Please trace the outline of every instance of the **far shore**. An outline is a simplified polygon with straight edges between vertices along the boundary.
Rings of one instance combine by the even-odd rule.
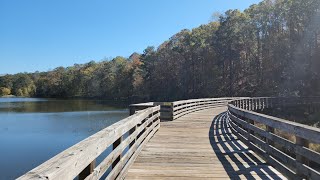
[[[6,95],[4,96],[0,96],[0,98],[10,98],[17,97],[19,96],[11,95]]]

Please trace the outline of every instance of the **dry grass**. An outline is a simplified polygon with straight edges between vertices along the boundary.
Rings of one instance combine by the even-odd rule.
[[[294,143],[296,142],[296,137],[293,135],[289,133],[282,131],[278,129],[276,129],[275,132],[275,134],[290,141]],[[318,144],[310,143],[308,148],[312,150],[320,153],[320,144]],[[266,130],[266,125],[263,125],[265,124],[255,122],[255,124],[254,125],[264,130]],[[281,148],[280,146],[281,146],[280,144],[279,146],[279,147],[276,148]]]

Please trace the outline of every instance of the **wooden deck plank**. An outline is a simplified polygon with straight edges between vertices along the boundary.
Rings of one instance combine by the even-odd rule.
[[[125,179],[151,179],[155,180],[160,179],[286,179],[281,173],[267,163],[253,152],[232,133],[225,118],[226,107],[219,107],[191,113],[181,117],[173,121],[161,122],[161,127],[152,139],[148,143],[130,168]]]

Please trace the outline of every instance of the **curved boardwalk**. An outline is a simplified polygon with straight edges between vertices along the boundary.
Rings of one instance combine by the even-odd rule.
[[[130,168],[125,179],[219,179],[286,179],[284,176],[260,158],[235,136],[231,132],[225,112],[227,107],[219,107],[211,109],[198,111],[181,117],[173,121],[165,122],[161,122],[161,128],[147,144],[146,146]]]

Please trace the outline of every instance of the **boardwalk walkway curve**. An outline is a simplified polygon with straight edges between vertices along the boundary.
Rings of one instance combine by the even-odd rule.
[[[283,175],[260,158],[243,143],[232,133],[229,125],[225,107],[217,107],[188,114],[179,118],[174,121],[163,122],[160,129],[148,143],[129,170],[125,179],[260,179],[286,179]]]

